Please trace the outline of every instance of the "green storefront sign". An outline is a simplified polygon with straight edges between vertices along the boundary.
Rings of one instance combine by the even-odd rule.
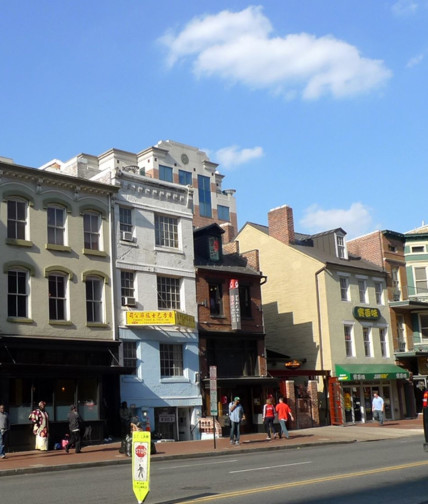
[[[359,320],[378,320],[381,316],[380,312],[378,308],[365,307],[361,307],[357,306],[358,307],[354,307],[353,312],[354,317]]]
[[[393,364],[366,365],[350,364],[348,365],[336,365],[335,368],[336,375],[339,381],[365,381],[384,380],[409,379],[409,372],[402,368]]]

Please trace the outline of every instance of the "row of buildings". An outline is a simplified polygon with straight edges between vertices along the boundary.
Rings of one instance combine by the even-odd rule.
[[[238,232],[235,191],[222,188],[223,176],[203,151],[173,141],[163,141],[137,154],[113,149],[99,156],[82,154],[66,162],[54,160],[38,169],[20,166],[4,158],[0,160],[0,289],[7,294],[0,306],[0,401],[6,404],[12,424],[10,445],[21,450],[32,444],[27,415],[39,400],[45,400],[51,420],[52,443],[65,435],[68,405],[76,403],[95,440],[120,433],[119,404],[125,400],[137,415],[148,417],[152,429],[169,439],[184,440],[199,438],[201,423],[214,409],[225,433],[228,427],[227,405],[234,395],[241,396],[246,413],[245,432],[262,430],[262,406],[268,395],[285,394],[294,410],[298,427],[371,420],[371,394],[376,389],[385,397],[387,418],[395,419],[417,414],[419,392],[426,387],[428,347],[426,343],[428,296],[426,268],[428,264],[428,228],[405,234],[384,231],[346,242],[346,232],[340,228],[311,236],[295,233],[292,209],[286,206],[269,211],[267,226],[247,222]],[[211,402],[210,370],[217,370],[216,405]]]

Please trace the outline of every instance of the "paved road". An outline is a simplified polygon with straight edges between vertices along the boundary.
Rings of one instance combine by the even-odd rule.
[[[349,504],[380,504],[417,504],[428,503],[428,455],[423,451],[419,435],[411,437],[374,442],[310,447],[292,450],[275,450],[268,452],[236,453],[224,456],[162,461],[152,464],[151,493],[144,503],[151,504],[182,503],[277,504],[330,504],[334,502]],[[137,502],[132,492],[129,465],[121,465],[60,472],[6,476],[1,479],[1,501],[10,504],[29,502],[33,504],[57,504],[66,502],[116,504],[128,504]]]

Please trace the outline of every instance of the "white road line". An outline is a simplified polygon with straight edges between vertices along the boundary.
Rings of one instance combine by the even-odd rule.
[[[250,469],[246,469],[234,471],[229,471],[229,475],[230,474],[240,473],[253,471],[266,470],[276,468],[287,467],[313,463],[311,461],[307,461],[307,462],[294,463],[281,465],[271,466],[261,467]]]
[[[227,463],[234,463],[238,461],[237,459],[232,459],[234,460],[230,460],[215,462],[200,464],[202,463],[194,464],[180,465],[174,466],[170,466],[163,468],[160,469],[162,470],[166,470],[182,468],[194,467],[198,467],[211,465],[215,465]]]

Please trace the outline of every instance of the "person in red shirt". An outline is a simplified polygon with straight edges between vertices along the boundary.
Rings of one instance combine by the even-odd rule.
[[[273,424],[275,417],[275,408],[272,400],[269,396],[263,408],[263,420],[267,436],[266,440],[271,440],[275,433],[274,424]]]
[[[284,398],[280,396],[279,402],[276,406],[276,411],[278,415],[278,419],[281,427],[280,439],[284,435],[289,440],[289,434],[286,425],[288,418],[291,418],[292,422],[294,419],[289,406],[284,402]]]

